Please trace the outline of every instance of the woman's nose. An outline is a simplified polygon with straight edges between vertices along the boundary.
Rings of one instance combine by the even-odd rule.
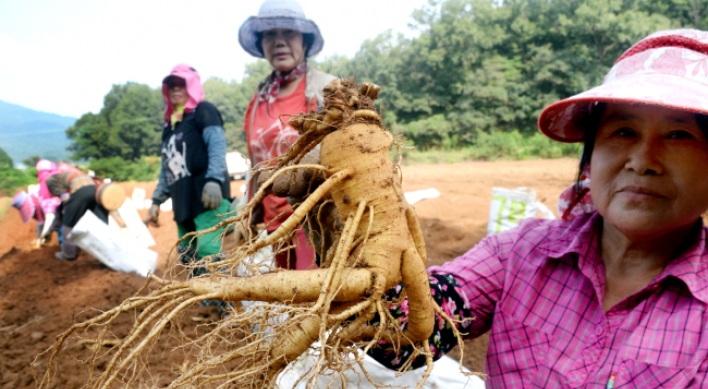
[[[282,34],[278,34],[274,42],[275,44],[275,46],[282,46],[286,45],[287,41],[286,37]]]
[[[661,146],[658,140],[645,137],[647,138],[641,138],[630,148],[629,153],[628,160],[625,166],[626,168],[635,172],[640,175],[655,175],[662,174],[664,169],[661,160]]]

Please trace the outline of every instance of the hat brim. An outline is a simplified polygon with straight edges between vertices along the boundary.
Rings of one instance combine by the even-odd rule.
[[[168,84],[171,80],[176,79],[180,79],[186,83],[185,79],[182,77],[175,75],[170,74],[164,78],[163,78],[162,82],[163,86],[164,84]]]
[[[708,114],[708,99],[705,94],[706,85],[697,81],[670,74],[645,74],[627,75],[579,94],[552,104],[545,108],[539,116],[538,125],[542,133],[554,140],[561,142],[571,143],[583,141],[583,121],[590,117],[591,107],[598,103],[616,103],[652,105],[703,114]]]
[[[307,57],[311,57],[319,53],[323,48],[324,44],[324,40],[317,25],[312,21],[308,19],[304,19],[287,17],[262,17],[250,16],[239,29],[239,42],[243,49],[254,57],[261,58],[265,58],[257,44],[257,33],[278,28],[295,30],[305,34],[312,34],[314,39],[306,54]]]

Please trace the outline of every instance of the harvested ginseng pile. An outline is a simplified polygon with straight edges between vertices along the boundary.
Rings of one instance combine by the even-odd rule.
[[[326,98],[323,110],[295,117],[288,123],[300,133],[298,141],[270,167],[261,169],[271,174],[246,206],[222,224],[247,225],[255,206],[269,193],[278,177],[296,171],[316,172],[305,176],[323,181],[318,185],[309,185],[309,193],[295,206],[293,215],[265,239],[250,237],[218,263],[206,258],[203,264],[211,269],[211,274],[185,281],[151,277],[160,287],[148,293],[139,293],[115,308],[72,327],[60,336],[52,349],[52,361],[62,357],[60,351],[67,337],[76,331],[88,334],[99,347],[87,362],[91,366],[101,365],[89,378],[88,388],[105,388],[139,382],[151,373],[141,356],[158,341],[201,347],[201,352],[191,361],[185,362],[179,376],[169,387],[220,387],[261,388],[274,386],[276,377],[292,361],[318,341],[319,361],[303,380],[312,381],[325,370],[341,372],[357,361],[350,357],[358,349],[369,349],[383,339],[399,345],[412,345],[416,348],[409,360],[425,354],[429,373],[433,366],[427,338],[432,332],[436,312],[446,318],[430,295],[425,263],[426,253],[423,237],[414,210],[404,199],[400,171],[388,156],[395,139],[384,127],[373,103],[379,92],[378,86],[366,83],[358,86],[351,81],[335,80],[324,89]],[[339,216],[331,246],[319,245],[320,268],[301,271],[274,269],[264,274],[249,260],[264,246],[286,247],[299,223],[307,226],[315,246],[324,236],[318,216],[328,204],[333,204]],[[205,335],[193,340],[170,324],[173,320],[202,300],[261,301],[255,308],[234,310],[227,318]],[[402,281],[409,301],[409,319],[404,331],[391,324],[383,294]],[[127,335],[115,339],[110,326],[121,315],[134,315],[134,326]],[[310,152],[319,147],[319,164],[297,164]],[[51,364],[39,387],[49,387],[52,374]],[[250,277],[236,277],[237,268],[250,268]],[[376,325],[368,325],[376,315]]]

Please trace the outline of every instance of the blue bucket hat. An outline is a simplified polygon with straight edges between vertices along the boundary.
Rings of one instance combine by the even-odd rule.
[[[295,30],[303,34],[312,34],[314,37],[311,47],[308,48],[306,55],[308,57],[314,56],[322,50],[324,44],[324,40],[317,25],[312,21],[306,18],[303,9],[297,1],[293,0],[266,0],[261,6],[257,16],[251,16],[243,23],[239,30],[239,42],[243,49],[254,57],[264,58],[261,48],[257,46],[258,39],[257,34],[266,31],[279,28]]]

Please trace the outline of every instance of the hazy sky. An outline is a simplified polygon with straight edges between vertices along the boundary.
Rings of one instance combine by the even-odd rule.
[[[134,81],[156,87],[176,63],[188,63],[197,69],[204,80],[213,76],[228,80],[241,79],[245,64],[256,60],[244,52],[237,41],[237,31],[244,20],[257,12],[262,0],[198,0],[0,0],[0,100],[42,111],[77,117],[89,111],[98,112],[111,85]],[[317,58],[324,58],[334,54],[353,56],[364,40],[369,39],[388,29],[410,35],[415,33],[408,28],[412,12],[428,1],[420,0],[300,0],[307,17],[317,23],[325,39],[324,51]]]

